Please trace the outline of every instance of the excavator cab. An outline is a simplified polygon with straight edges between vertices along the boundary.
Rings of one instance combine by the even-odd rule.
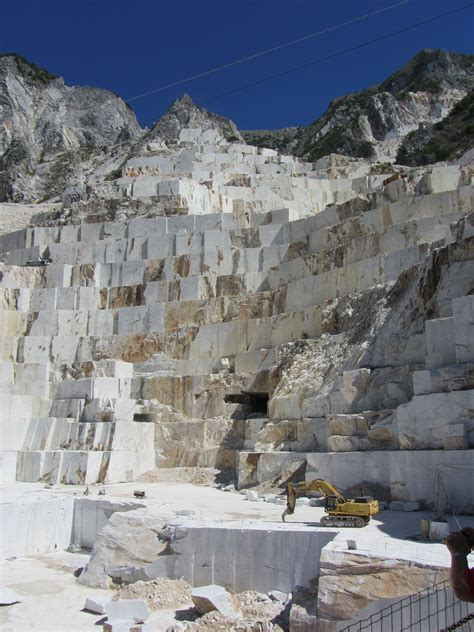
[[[326,497],[325,498],[325,508],[326,512],[328,512],[336,510],[337,506],[337,497],[335,496],[328,496]]]

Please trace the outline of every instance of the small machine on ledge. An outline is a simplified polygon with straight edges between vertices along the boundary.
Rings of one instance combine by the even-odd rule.
[[[325,510],[328,515],[321,518],[321,526],[330,527],[362,527],[368,524],[371,515],[377,514],[379,511],[378,501],[368,496],[363,496],[352,499],[345,499],[336,488],[332,486],[329,482],[322,479],[316,479],[311,481],[292,484],[287,484],[287,506],[282,515],[282,520],[285,521],[286,516],[294,513],[297,495],[302,495],[309,491],[317,491],[322,492],[325,498]]]

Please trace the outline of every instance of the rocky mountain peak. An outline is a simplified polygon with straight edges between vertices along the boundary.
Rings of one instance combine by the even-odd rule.
[[[229,119],[223,116],[210,112],[194,103],[191,97],[185,93],[182,97],[173,101],[166,112],[153,127],[147,139],[152,140],[158,139],[172,144],[179,141],[181,131],[186,128],[197,129],[201,129],[202,131],[215,130],[227,141],[245,143],[235,124]]]
[[[85,172],[95,167],[97,157],[113,147],[118,147],[136,142],[143,133],[133,112],[120,97],[109,91],[95,88],[66,85],[63,80],[20,56],[13,54],[0,55],[0,200],[32,201],[60,194],[69,181],[81,181]]]
[[[334,99],[324,114],[306,127],[302,127],[289,133],[287,129],[269,131],[243,132],[245,138],[254,144],[277,149],[283,153],[291,153],[306,160],[317,160],[322,157],[334,153],[360,158],[375,159],[384,162],[393,162],[397,160],[406,137],[420,128],[429,128],[441,122],[474,86],[474,56],[449,51],[425,49],[421,51],[399,69],[378,85]]]
[[[306,127],[241,133],[229,118],[210,112],[197,104],[186,94],[172,102],[167,111],[150,130],[142,131],[132,110],[121,98],[109,91],[90,87],[70,86],[61,78],[14,53],[0,54],[0,201],[34,202],[58,199],[69,186],[85,191],[90,184],[114,179],[128,159],[155,151],[161,146],[217,144],[228,142],[249,143],[299,157],[312,162],[334,153],[384,162],[406,160],[423,164],[437,157],[444,160],[457,159],[455,153],[470,148],[464,140],[473,137],[469,126],[470,102],[462,108],[455,121],[446,126],[442,146],[433,146],[441,123],[474,87],[474,56],[440,50],[423,50],[377,86],[333,100],[324,114]],[[459,120],[463,124],[460,134],[455,129]]]
[[[474,55],[468,55],[437,49],[423,49],[407,63],[378,86],[377,91],[381,92],[385,91],[393,94],[405,92],[418,92],[422,91],[439,92],[444,88],[453,88],[469,90],[474,84]]]
[[[169,107],[169,110],[178,110],[184,107],[193,108],[197,107],[192,98],[188,93],[184,93],[182,97],[175,99]]]

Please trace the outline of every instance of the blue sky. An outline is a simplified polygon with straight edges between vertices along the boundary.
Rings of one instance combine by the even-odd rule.
[[[23,0],[3,3],[0,49],[18,53],[64,78],[67,84],[88,85],[110,89],[126,99],[189,76],[324,29],[394,4],[401,0],[241,0],[235,3],[224,0],[183,0],[179,2],[156,0],[60,0]],[[473,53],[474,7],[380,42],[285,76],[215,99],[219,95],[263,78],[378,37],[456,7],[469,4],[469,0],[409,0],[405,4],[384,13],[195,81],[134,101],[132,105],[141,124],[149,126],[162,115],[172,100],[187,91],[199,105],[212,99],[207,108],[234,119],[240,129],[274,128],[309,123],[323,113],[332,98],[378,83],[423,48],[441,48],[468,53]]]

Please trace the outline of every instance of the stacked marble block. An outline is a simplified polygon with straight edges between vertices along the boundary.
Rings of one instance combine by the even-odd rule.
[[[305,218],[306,209],[279,208],[267,212],[194,214],[134,219],[127,223],[102,223],[33,228],[0,237],[3,264],[0,359],[15,372],[30,365],[50,367],[44,393],[35,402],[35,408],[25,412],[25,430],[3,455],[20,480],[47,480],[73,483],[131,479],[154,466],[154,449],[160,466],[187,465],[213,465],[236,468],[239,451],[253,449],[269,420],[238,401],[239,395],[270,395],[272,371],[278,362],[278,347],[286,342],[319,337],[325,302],[396,279],[400,272],[421,259],[431,243],[448,244],[456,240],[449,226],[470,210],[470,189],[461,170],[447,167],[444,176],[453,190],[443,191],[439,179],[424,182],[424,195],[411,199],[396,181],[379,193],[379,181],[365,182],[364,187],[374,186],[372,208],[358,204],[333,205]],[[290,418],[296,410],[292,400],[270,403],[270,415],[274,421]],[[53,262],[44,268],[24,265],[45,255]],[[292,451],[312,447],[297,433]],[[337,182],[314,178],[321,186],[337,190]],[[342,183],[342,189],[354,196],[356,182]],[[267,455],[280,464],[285,455]],[[103,358],[117,361],[102,366]]]
[[[270,479],[295,462],[306,464],[306,479],[325,478],[333,481],[342,489],[356,491],[363,488],[375,494],[383,493],[394,499],[423,501],[432,506],[442,494],[445,507],[472,513],[474,505],[474,488],[465,482],[474,470],[474,277],[472,193],[467,187],[465,201],[458,208],[466,217],[461,236],[454,223],[444,236],[437,239],[433,233],[431,242],[437,249],[428,259],[423,245],[417,257],[409,256],[407,250],[401,260],[407,267],[426,260],[429,272],[441,277],[436,296],[436,310],[441,317],[424,321],[424,331],[414,333],[403,354],[387,362],[343,372],[333,383],[329,393],[306,398],[295,388],[295,394],[272,399],[270,403],[271,429],[268,424],[257,434],[256,441],[280,442],[283,449],[280,453],[241,452],[239,467],[239,483],[241,487]],[[429,222],[433,230],[437,223],[437,207],[447,209],[446,198],[434,196],[428,191],[426,196],[412,201],[433,216]],[[412,232],[407,221],[399,227],[406,235]],[[422,213],[416,221],[418,231],[424,222]],[[331,229],[336,236],[340,229],[336,224]],[[463,196],[462,187],[452,194]],[[454,213],[450,221],[457,221]]]
[[[347,178],[327,179],[313,171],[313,165],[293,157],[279,155],[275,150],[228,142],[216,133],[202,132],[198,130],[186,129],[181,132],[179,142],[173,149],[154,143],[143,150],[143,155],[130,159],[122,170],[122,177],[107,185],[102,185],[97,195],[107,198],[130,198],[140,200],[152,199],[169,207],[174,213],[207,214],[219,209],[223,213],[265,212],[286,207],[300,216],[318,212],[330,203],[341,203],[353,197],[354,193],[381,183],[385,176],[361,176],[354,180]]]
[[[140,408],[135,400],[130,398],[133,364],[113,360],[107,360],[75,366],[75,372],[91,375],[76,379],[61,379],[61,366],[48,364],[20,363],[3,363],[3,393],[3,397],[1,433],[3,454],[9,466],[2,469],[5,480],[37,481],[44,480],[51,483],[86,484],[132,480],[155,466],[154,438],[154,424],[134,421],[136,412]],[[35,377],[41,371],[39,379],[28,381],[15,381],[29,375]],[[18,390],[26,393],[19,400]],[[15,378],[7,380],[7,371]]]
[[[425,329],[426,343],[426,369],[413,372],[414,397],[411,401],[397,409],[397,417],[401,448],[409,448],[417,436],[425,448],[442,448],[448,450],[463,450],[474,447],[474,294],[451,299],[451,316],[427,321]],[[471,282],[474,287],[474,266],[471,266]]]

